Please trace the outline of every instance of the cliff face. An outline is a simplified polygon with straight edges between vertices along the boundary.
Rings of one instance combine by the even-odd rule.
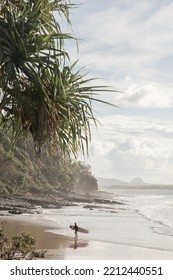
[[[68,161],[63,161],[55,151],[53,154],[44,152],[39,156],[35,155],[33,143],[31,139],[26,141],[25,139],[21,138],[17,141],[15,146],[10,151],[10,138],[0,130],[0,193],[16,193],[37,192],[45,190],[50,191],[62,189],[89,192],[97,189],[97,181],[92,175],[88,167],[86,169],[85,164],[79,163],[72,163]],[[85,174],[82,172],[85,168]]]
[[[94,177],[93,176],[90,170],[90,166],[85,165],[80,162],[78,162],[77,167],[76,165],[77,170],[75,170],[74,177],[74,189],[75,191],[90,192],[88,193],[99,190],[98,189],[98,186],[96,178]]]

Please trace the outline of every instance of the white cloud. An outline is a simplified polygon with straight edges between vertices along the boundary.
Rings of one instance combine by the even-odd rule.
[[[95,76],[105,78],[113,85],[126,92],[125,94],[116,100],[123,106],[156,107],[160,108],[173,106],[173,95],[172,91],[173,85],[172,79],[173,67],[173,56],[172,52],[173,38],[173,24],[172,20],[173,2],[168,0],[164,1],[158,0],[144,0],[140,1],[134,0],[107,0],[109,1],[98,0],[88,1],[73,12],[75,21],[74,28],[77,36],[84,40],[79,42],[80,52],[80,57],[79,64],[82,66],[87,65],[86,69]],[[71,48],[72,56],[76,59],[75,49]],[[126,77],[131,77],[130,81],[126,81]],[[78,0],[77,3],[82,3]]]
[[[118,85],[123,91],[123,93],[121,94],[114,95],[114,102],[120,106],[127,107],[129,106],[141,108],[153,107],[162,108],[169,108],[173,107],[173,85],[169,85],[169,84],[164,85],[160,83],[136,80],[135,80],[130,77],[126,77],[124,81],[119,82],[119,81],[111,82]]]
[[[106,56],[112,57],[109,63],[110,65],[114,61],[120,66],[116,59],[120,56],[124,56],[125,62],[129,56],[129,63],[130,61],[130,57],[140,62],[146,62],[146,64],[151,63],[163,56],[167,55],[168,53],[172,53],[173,32],[172,25],[172,17],[173,3],[166,5],[159,10],[159,5],[153,9],[153,1],[144,0],[142,1],[131,1],[131,5],[127,5],[127,1],[122,1],[123,5],[118,5],[118,1],[112,1],[112,5],[100,10],[91,10],[90,14],[83,15],[80,20],[80,23],[77,27],[77,33],[81,34],[83,41],[80,42],[81,52],[88,55],[86,59],[87,63],[90,54],[91,56],[91,64],[93,61],[93,55],[95,55],[95,62],[106,61],[106,57],[103,57],[103,51]],[[90,4],[89,0],[84,6],[85,7]],[[92,5],[96,2],[92,1]],[[128,60],[126,64],[128,68]],[[94,66],[97,69],[96,63]]]
[[[91,147],[91,159],[90,159],[93,171],[98,176],[115,178],[123,180],[131,180],[133,177],[140,176],[146,181],[168,183],[173,182],[172,176],[173,172],[173,144],[172,140],[173,134],[173,129],[171,121],[159,121],[152,119],[145,120],[145,118],[132,116],[128,117],[119,115],[115,116],[102,118],[103,128],[99,128],[99,134],[93,134],[93,139]]]

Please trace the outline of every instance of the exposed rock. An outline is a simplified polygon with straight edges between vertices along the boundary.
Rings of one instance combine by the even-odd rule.
[[[32,209],[22,208],[13,208],[8,211],[10,214],[40,214],[42,213],[42,209],[40,208],[41,209],[36,208],[38,209],[34,208]]]
[[[105,195],[104,193],[99,192],[89,196],[84,194],[77,194],[73,192],[66,193],[62,192],[55,192],[49,193],[42,192],[33,195],[28,193],[27,196],[16,196],[14,195],[0,196],[0,209],[3,215],[3,211],[7,211],[9,214],[13,214],[17,215],[26,213],[29,214],[40,214],[43,208],[51,208],[58,209],[65,206],[76,206],[79,205],[74,202],[81,203],[86,203],[85,208],[92,210],[96,208],[112,209],[113,210],[111,206],[116,205],[121,205],[125,203],[110,199],[104,199]]]
[[[116,204],[121,205],[126,204],[118,201],[112,200],[101,199],[95,198],[95,202],[102,204]]]

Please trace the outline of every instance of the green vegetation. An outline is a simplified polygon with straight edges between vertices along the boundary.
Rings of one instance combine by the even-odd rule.
[[[78,156],[78,151],[87,152],[88,148],[88,144],[91,138],[90,126],[97,123],[92,108],[92,100],[103,102],[102,100],[98,100],[95,96],[99,91],[109,91],[103,87],[90,85],[92,79],[88,79],[82,71],[77,69],[76,62],[71,64],[68,54],[65,50],[65,44],[66,40],[75,40],[70,34],[64,34],[58,21],[61,17],[70,24],[69,14],[70,10],[74,6],[71,1],[59,0],[20,0],[16,1],[8,0],[1,0],[0,7],[0,92],[1,96],[0,103],[1,125],[2,129],[11,127],[13,132],[13,141],[15,142],[21,134],[25,135],[32,135],[36,149],[39,153],[44,145],[49,145],[58,151],[60,156],[70,157],[72,155]]]
[[[44,252],[42,251],[38,251],[35,246],[36,242],[33,238],[29,233],[24,233],[24,232],[19,235],[13,236],[11,241],[7,238],[5,233],[4,230],[5,222],[3,222],[1,227],[0,230],[0,259],[5,260],[17,260],[26,259],[28,260],[40,258],[44,258]]]
[[[32,192],[49,191],[47,192],[62,190],[70,191],[74,190],[78,192],[82,191],[87,192],[97,190],[97,180],[91,175],[90,167],[80,162],[74,162],[60,158],[58,153],[49,153],[43,150],[41,156],[36,156],[34,152],[33,142],[32,139],[19,138],[13,148],[10,151],[10,138],[6,132],[0,130],[0,179],[0,193],[12,194],[20,194],[29,192],[34,193]]]

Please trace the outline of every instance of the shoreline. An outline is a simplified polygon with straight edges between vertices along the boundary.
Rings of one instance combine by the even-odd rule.
[[[14,234],[18,234],[23,231],[30,232],[32,236],[36,239],[36,248],[39,250],[46,250],[45,256],[45,260],[110,260],[165,260],[169,260],[173,259],[173,251],[164,249],[154,248],[150,248],[143,246],[138,246],[134,244],[127,244],[119,242],[115,242],[92,240],[86,240],[81,238],[77,241],[72,237],[59,234],[52,233],[51,230],[58,229],[58,227],[53,227],[49,221],[47,226],[45,220],[43,223],[37,220],[27,219],[23,215],[23,217],[4,217],[0,217],[0,223],[4,220],[7,221],[7,224],[5,232],[7,232],[7,236],[10,237]],[[96,253],[96,249],[98,250]]]
[[[82,202],[77,205],[69,204],[65,207],[57,208],[45,208],[42,214],[27,214],[4,216],[0,216],[0,222],[6,220],[7,222],[7,233],[8,237],[23,231],[30,232],[36,241],[36,249],[47,250],[45,257],[46,260],[99,260],[150,260],[173,260],[173,249],[170,245],[173,237],[156,234],[152,229],[153,223],[137,213],[130,211],[125,202],[117,196],[112,200],[112,195],[109,196],[109,200],[105,200],[105,194],[100,196],[89,198],[90,202]],[[82,227],[89,229],[89,234],[79,234],[78,240],[74,240],[74,233],[69,230],[69,225],[75,221]]]
[[[90,208],[93,207],[100,207],[102,206],[92,205],[100,203],[104,205],[105,203],[112,204],[112,194],[108,192],[102,191],[98,191],[91,194],[82,194],[58,192],[53,194],[47,194],[35,195],[29,194],[29,196],[23,195],[0,195],[0,224],[4,221],[7,223],[4,230],[8,238],[11,239],[12,236],[17,235],[23,232],[30,233],[36,241],[36,248],[39,250],[46,250],[45,259],[52,259],[54,255],[55,259],[59,255],[58,251],[68,248],[76,249],[76,245],[73,237],[64,235],[59,233],[54,233],[50,231],[58,230],[60,228],[53,221],[45,219],[39,219],[39,214],[41,214],[43,210],[48,209],[60,209],[68,206],[77,207],[77,203],[81,202],[86,204],[85,206]],[[89,244],[85,242],[80,242],[79,246],[84,247]],[[60,253],[59,259],[63,258],[63,253]]]

